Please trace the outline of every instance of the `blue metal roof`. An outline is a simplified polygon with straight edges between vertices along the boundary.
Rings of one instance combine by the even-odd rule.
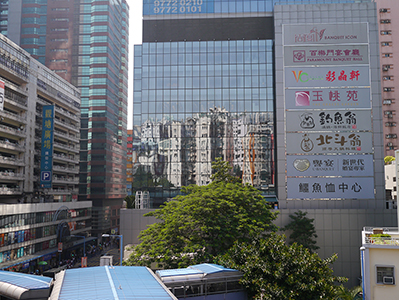
[[[189,268],[199,270],[203,272],[203,273],[210,274],[221,272],[237,272],[237,270],[228,268],[215,264],[203,263],[204,264],[192,265],[194,266],[189,266]]]
[[[177,299],[169,291],[154,275],[151,270],[145,267],[109,266],[96,267],[75,269],[66,270],[64,276],[61,288],[57,299],[62,300],[81,300],[100,299],[104,300],[111,299],[157,299],[161,300],[166,299]],[[55,299],[52,294],[50,299]]]
[[[202,263],[204,264],[193,265],[186,268],[176,269],[163,270],[159,270],[156,272],[162,279],[162,277],[186,275],[207,274],[212,274],[222,272],[237,272],[237,270],[226,268],[222,266],[216,264]]]
[[[0,271],[0,282],[8,283],[8,284],[20,287],[28,290],[43,289],[49,289],[51,284],[52,278],[34,275],[20,273],[5,271]]]

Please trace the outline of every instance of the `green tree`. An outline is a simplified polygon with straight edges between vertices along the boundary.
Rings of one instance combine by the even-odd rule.
[[[226,267],[233,268],[243,272],[243,276],[241,283],[246,287],[250,299],[279,300],[304,300],[327,299],[334,299],[337,294],[339,288],[335,283],[346,281],[347,278],[335,277],[330,266],[336,259],[336,255],[323,260],[315,253],[311,253],[308,249],[296,243],[290,246],[285,244],[285,237],[272,233],[266,238],[260,238],[248,243],[241,243],[237,242],[225,255],[219,256],[216,262]]]
[[[384,162],[386,165],[391,164],[392,164],[393,161],[395,161],[395,157],[391,156],[388,156],[384,157]]]
[[[130,209],[135,208],[135,195],[129,195],[124,198],[124,200],[126,203],[126,208]]]
[[[184,195],[180,195],[168,202],[159,209],[145,215],[155,217],[161,221],[151,225],[145,230],[140,233],[141,243],[135,247],[133,253],[127,261],[127,265],[150,265],[155,262],[158,267],[171,268],[185,267],[194,264],[213,261],[214,257],[227,251],[237,240],[241,242],[250,241],[253,237],[268,231],[274,231],[278,228],[271,222],[276,219],[277,213],[272,211],[267,203],[258,190],[250,186],[224,180],[217,180],[205,186],[190,185],[181,189]]]
[[[337,296],[333,299],[338,300],[359,300],[363,299],[362,288],[359,286],[355,287],[351,289],[348,289],[341,285],[338,289]]]
[[[313,224],[314,219],[311,219],[307,217],[306,218],[307,212],[303,212],[299,210],[292,215],[289,215],[292,221],[281,230],[288,231],[292,231],[289,236],[290,244],[297,243],[307,248],[311,251],[315,251],[315,250],[319,249],[314,238],[317,238],[316,230]]]

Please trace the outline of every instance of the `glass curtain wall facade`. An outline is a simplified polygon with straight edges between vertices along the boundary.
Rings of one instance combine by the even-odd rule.
[[[160,1],[156,0],[144,0],[143,5],[143,44],[134,47],[134,90],[132,156],[132,191],[149,191],[153,207],[157,207],[169,198],[175,197],[181,186],[192,184],[204,185],[210,182],[212,161],[219,157],[231,163],[234,174],[261,190],[262,194],[273,199],[275,195],[275,147],[274,42],[273,7],[279,4],[343,3],[352,1],[340,0],[334,1],[290,0],[243,0],[239,1],[203,0]]]
[[[126,159],[127,137],[127,94],[128,72],[128,6],[125,0],[112,0],[106,1],[87,0],[80,1],[79,12],[79,24],[74,24],[79,30],[77,51],[73,55],[73,68],[72,83],[81,89],[81,136],[80,169],[80,198],[93,201],[93,229],[95,233],[107,232],[111,226],[115,229],[118,224],[117,219],[112,217],[110,212],[121,207],[123,199],[126,195]]]

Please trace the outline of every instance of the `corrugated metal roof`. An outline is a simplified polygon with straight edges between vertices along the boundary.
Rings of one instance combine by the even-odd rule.
[[[237,272],[237,270],[226,268],[222,266],[215,264],[204,263],[202,264],[201,264],[190,266],[187,268],[195,269],[207,274],[210,274],[222,272]]]
[[[62,286],[57,299],[62,300],[80,300],[101,299],[105,300],[110,299],[131,299],[140,300],[157,299],[161,300],[165,299],[177,299],[170,292],[154,275],[151,270],[145,267],[107,266],[89,268],[71,269],[65,271]]]
[[[222,272],[237,272],[237,270],[226,268],[222,266],[216,264],[202,263],[204,264],[193,265],[186,268],[177,269],[159,270],[155,272],[161,277],[177,276],[194,275],[195,275],[199,274],[204,275],[199,277],[202,277],[207,274],[212,274]]]
[[[52,278],[34,275],[20,273],[5,271],[0,271],[0,282],[4,282],[16,286],[29,290],[38,289],[48,289],[51,284]]]

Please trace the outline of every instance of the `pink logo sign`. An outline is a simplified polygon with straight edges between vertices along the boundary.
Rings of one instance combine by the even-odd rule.
[[[295,102],[296,106],[310,106],[310,92],[308,91],[296,91],[295,94]]]
[[[293,53],[293,62],[306,62],[306,54],[305,50],[294,50]]]

